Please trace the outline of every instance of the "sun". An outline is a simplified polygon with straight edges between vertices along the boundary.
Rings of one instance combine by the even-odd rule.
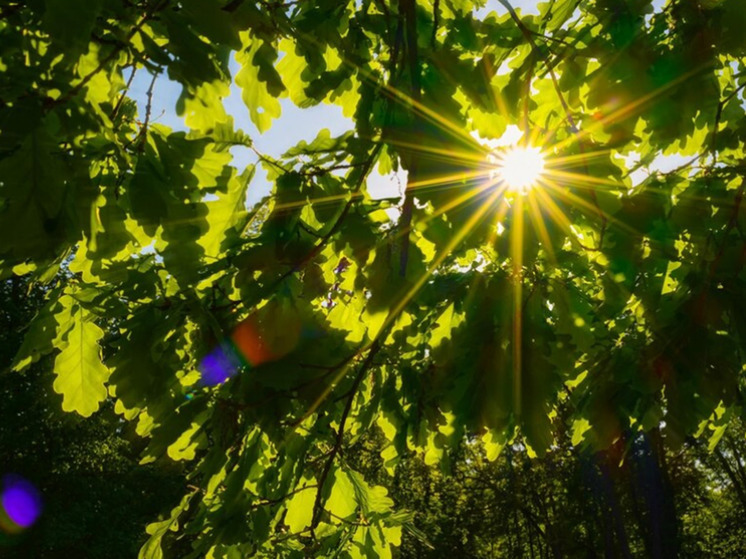
[[[520,193],[525,193],[532,188],[537,185],[543,174],[545,166],[545,159],[539,148],[533,147],[513,147],[502,153],[493,156],[493,162],[495,166],[494,173],[495,177],[504,184],[508,191]]]

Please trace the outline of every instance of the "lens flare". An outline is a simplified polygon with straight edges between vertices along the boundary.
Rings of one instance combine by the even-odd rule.
[[[0,494],[0,527],[10,533],[16,533],[31,527],[37,520],[41,513],[42,501],[40,493],[32,483],[18,475],[10,474],[4,477],[2,481],[2,490]]]
[[[269,342],[266,338],[269,333],[263,331],[258,321],[247,319],[238,325],[231,334],[231,341],[234,348],[236,348],[249,364],[255,366],[276,359],[275,352],[271,350]]]
[[[243,368],[254,367],[270,362],[279,360],[296,348],[301,339],[313,337],[313,330],[306,328],[297,320],[279,312],[258,316],[251,316],[237,325],[230,334],[203,357],[198,366],[200,374],[200,381],[203,386],[216,386],[222,384],[238,374]]]
[[[232,344],[228,340],[218,345],[203,358],[199,366],[202,384],[209,386],[215,386],[225,382],[234,376],[244,364],[242,359]]]
[[[524,193],[536,185],[543,175],[545,164],[544,156],[539,148],[533,147],[514,147],[494,157],[495,170],[494,174],[499,181],[504,182],[509,191]]]

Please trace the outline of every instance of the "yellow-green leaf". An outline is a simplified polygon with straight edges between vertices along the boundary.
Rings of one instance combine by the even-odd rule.
[[[103,332],[93,321],[93,316],[79,306],[73,316],[74,324],[64,341],[66,345],[55,361],[54,370],[57,377],[53,385],[54,390],[63,396],[62,408],[66,411],[74,411],[87,418],[98,410],[100,403],[105,400],[107,394],[105,383],[111,373],[102,362],[99,341],[103,336]]]
[[[297,533],[302,531],[310,525],[312,521],[316,491],[311,488],[306,487],[311,484],[312,480],[304,479],[301,486],[296,491],[287,504],[287,512],[285,518],[285,523],[289,528],[292,533]]]
[[[336,468],[332,476],[333,484],[330,495],[326,503],[327,510],[335,516],[341,518],[346,518],[354,513],[357,509],[357,504],[355,498],[355,489],[346,473],[340,468]]]

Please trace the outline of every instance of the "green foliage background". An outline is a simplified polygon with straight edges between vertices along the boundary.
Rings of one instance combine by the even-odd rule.
[[[140,462],[184,461],[190,488],[166,518],[150,525],[141,558],[160,558],[172,545],[187,546],[194,557],[293,556],[389,557],[413,515],[395,507],[387,489],[351,465],[347,450],[373,428],[384,436],[380,453],[389,472],[410,452],[447,469],[449,455],[467,439],[481,442],[490,461],[519,436],[531,456],[552,453],[566,432],[572,446],[602,449],[621,442],[628,454],[641,433],[658,430],[674,448],[693,436],[713,450],[734,418],[742,416],[745,317],[743,176],[745,12],[737,0],[671,0],[656,14],[646,0],[548,1],[536,17],[510,12],[475,20],[469,0],[229,1],[38,0],[2,3],[0,14],[0,258],[3,277],[24,276],[49,288],[11,368],[21,372],[51,353],[62,409],[88,417],[109,404],[148,441]],[[239,86],[250,117],[261,132],[280,116],[282,96],[301,107],[333,102],[354,119],[354,129],[335,139],[323,131],[276,159],[257,154],[273,185],[271,195],[255,208],[244,207],[254,168],[236,169],[230,147],[254,148],[250,137],[236,128],[222,104],[233,81]],[[469,134],[498,139],[510,124],[519,124],[529,139],[542,138],[555,178],[552,188],[509,205],[474,174],[487,175],[487,150]],[[278,359],[253,367],[217,388],[201,386],[197,366],[204,355],[249,316]],[[190,131],[176,133],[140,112],[128,93],[134,71],[167,76],[184,87],[176,106]],[[373,166],[409,172],[404,200],[373,200],[365,184]],[[691,158],[678,169],[632,185],[627,156],[638,154],[641,168],[670,152]],[[385,210],[396,206],[402,217],[393,222]],[[63,268],[71,277],[54,283]],[[230,57],[241,67],[231,76]]]

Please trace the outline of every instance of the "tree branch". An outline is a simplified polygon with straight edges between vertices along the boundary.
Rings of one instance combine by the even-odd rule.
[[[152,9],[148,10],[128,33],[121,45],[116,46],[109,54],[100,61],[97,67],[88,74],[77,84],[69,90],[63,95],[49,103],[49,108],[62,104],[70,100],[74,97],[87,85],[89,81],[105,68],[107,64],[113,60],[124,47],[128,46],[130,40],[141,30],[145,23],[151,19],[156,13],[164,9],[168,4],[170,0],[163,0],[154,5]]]
[[[712,155],[712,162],[710,166],[712,169],[717,163],[717,156],[716,143],[722,116],[722,112],[726,104],[732,100],[738,93],[746,87],[746,82],[738,87],[730,94],[719,102],[718,105],[715,121],[710,141],[709,150]]]
[[[115,119],[128,92],[130,88],[137,70],[136,64],[132,66],[132,71],[127,81],[124,89],[112,111],[109,117],[113,120]]]
[[[321,236],[319,241],[309,253],[299,261],[292,266],[290,270],[282,275],[273,285],[274,288],[291,275],[298,271],[315,258],[321,252],[328,242],[338,231],[355,202],[354,195],[346,204],[340,215],[327,233]],[[363,184],[383,144],[377,144],[363,166],[358,182],[353,190],[353,194],[359,191]]]
[[[141,152],[144,150],[144,142],[146,138],[151,116],[153,95],[155,83],[161,71],[155,71],[152,76],[151,82],[146,93],[147,103],[146,101],[145,117],[142,126],[137,134],[123,146],[126,148],[132,144],[137,143],[136,149]]]
[[[415,0],[399,0],[400,17],[404,18],[406,42],[411,84],[411,96],[413,104],[419,105],[421,98],[421,89],[418,56],[416,18],[416,5]],[[411,191],[410,185],[417,181],[417,157],[412,157],[408,171],[408,183],[405,192],[405,197],[399,222],[400,233],[402,237],[399,272],[401,278],[405,276],[408,261],[411,225],[414,206],[414,198]],[[416,129],[418,121],[416,115],[414,121]]]
[[[381,346],[380,341],[376,339],[371,346],[365,360],[361,365],[359,370],[354,380],[341,417],[334,444],[325,464],[318,482],[318,488],[314,504],[311,528],[312,534],[320,521],[323,510],[321,503],[322,493],[332,466],[336,458],[340,452],[343,441],[346,423],[350,413],[355,397],[360,386],[375,357]]]

